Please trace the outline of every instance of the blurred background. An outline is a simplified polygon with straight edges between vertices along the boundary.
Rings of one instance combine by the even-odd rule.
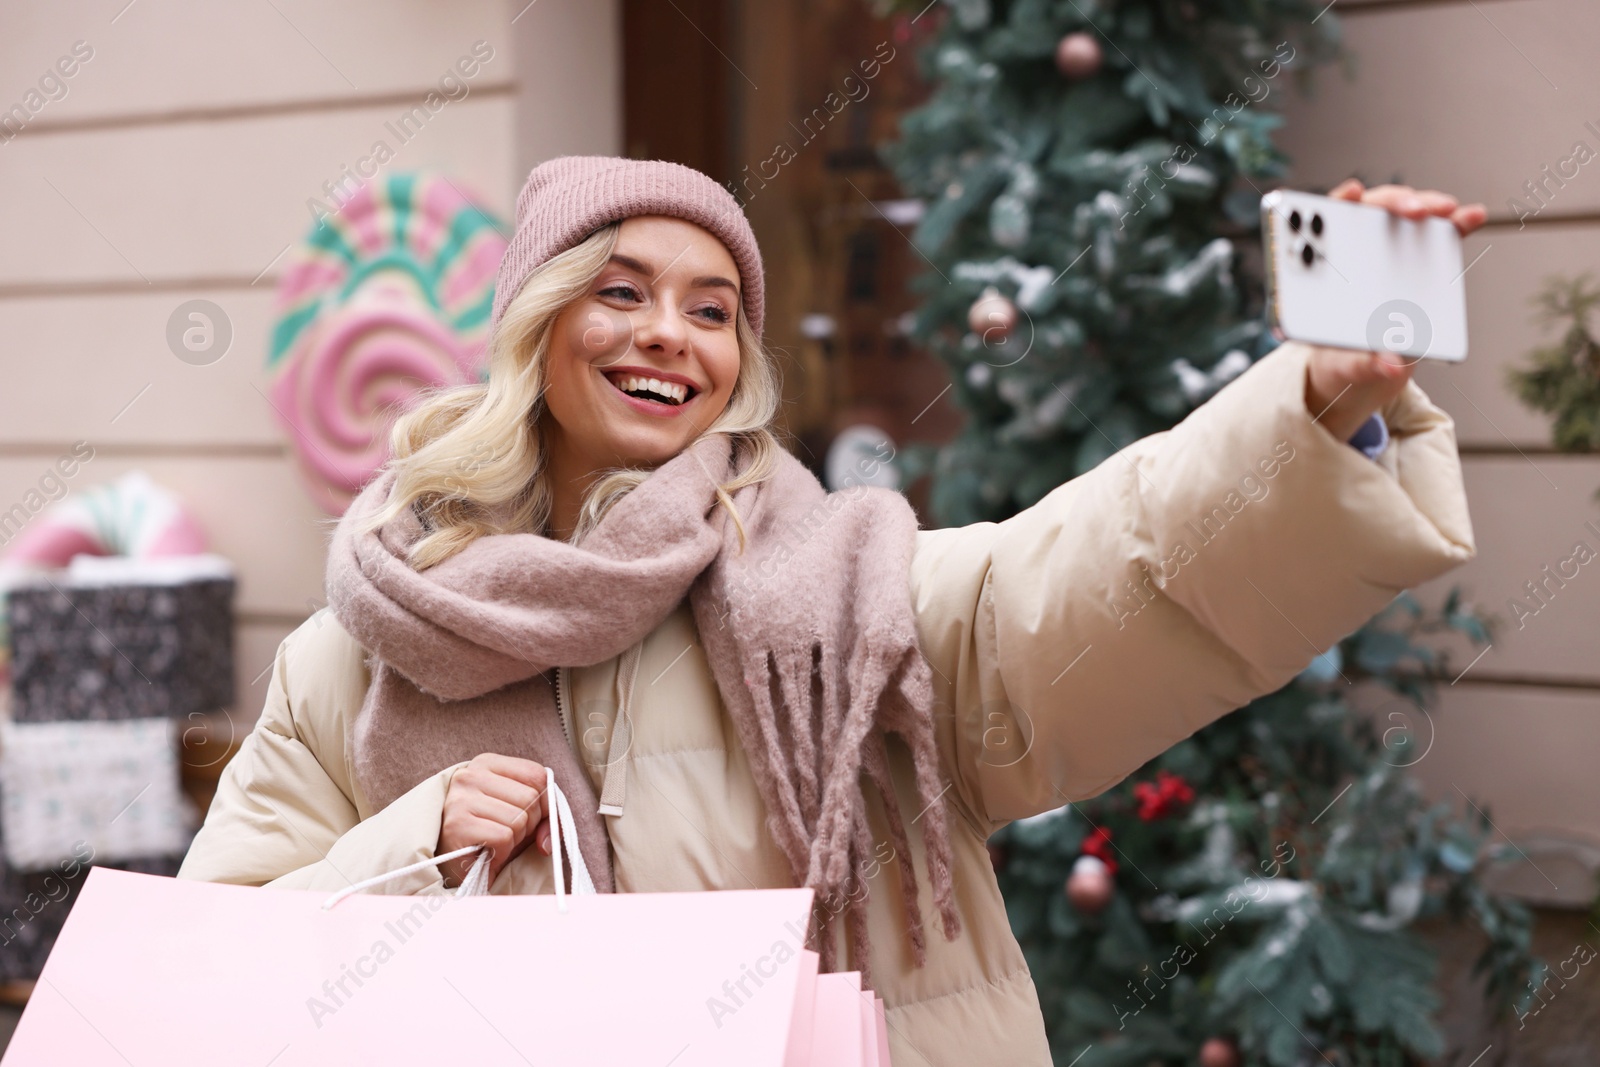
[[[1576,946],[1600,944],[1592,913],[1600,864],[1600,582],[1578,545],[1600,550],[1599,378],[1582,275],[1600,266],[1600,75],[1591,55],[1600,22],[1593,0],[957,1],[895,5],[854,0],[337,0],[0,2],[0,569],[9,577],[15,726],[162,718],[173,733],[124,739],[175,786],[129,803],[153,809],[136,840],[103,839],[96,859],[170,873],[227,757],[253,725],[279,640],[319,609],[328,522],[380,460],[387,414],[425,385],[474,378],[497,261],[520,182],[537,162],[570,153],[673,159],[704,170],[743,199],[767,261],[769,344],[781,352],[793,450],[821,473],[892,446],[898,483],[930,524],[1005,517],[1125,441],[1168,425],[1262,351],[1254,205],[1274,185],[1321,191],[1349,175],[1440,189],[1489,204],[1490,223],[1466,244],[1472,354],[1464,365],[1424,365],[1417,381],[1455,419],[1479,549],[1478,559],[1416,595],[1417,619],[1347,646],[1323,667],[1369,670],[1348,724],[1376,759],[1471,825],[1472,856],[1455,867],[1422,828],[1398,846],[1425,868],[1439,906],[1388,907],[1440,965],[1419,978],[1441,1001],[1396,987],[1440,1027],[1436,1046],[1399,1021],[1343,1038],[1309,987],[1300,1029],[1327,1027],[1304,1062],[1600,1063],[1600,986]],[[1103,1009],[1158,946],[1083,983],[1048,977],[1114,930],[1116,910],[1088,891],[1048,922],[1093,844],[1064,817],[996,842],[995,856],[1062,1055],[1117,1028]],[[20,1006],[67,908],[39,880],[57,861],[13,830],[52,788],[87,795],[84,740],[40,733],[7,742],[1,974]],[[1045,408],[1030,383],[1075,381],[1117,358],[1120,323],[1073,310],[1079,277],[1119,299],[1139,275],[1171,279],[1218,238],[1233,250],[1184,296],[1226,306],[1226,322],[1149,314],[1131,370],[1073,387],[1092,425]],[[1107,1038],[1091,1063],[1297,1062],[1244,1007],[1208,1016],[1188,1002],[1164,1006],[1169,1028],[1121,1058]],[[1216,749],[1164,766],[1174,811],[1224,780]],[[1150,167],[1187,141],[1210,169],[1150,191]],[[128,670],[165,697],[159,708],[105,702]],[[1499,1009],[1487,1007],[1472,962],[1498,942]],[[1127,848],[1199,850],[1199,837],[1133,841],[1156,820],[1128,818]],[[1120,250],[1131,204],[1148,238],[1170,230],[1177,244]],[[1362,764],[1355,757],[1306,789],[1337,800]],[[1159,942],[1155,898],[1127,919]],[[96,646],[93,633],[126,635],[137,655]],[[77,768],[79,785],[41,778],[44,765]]]

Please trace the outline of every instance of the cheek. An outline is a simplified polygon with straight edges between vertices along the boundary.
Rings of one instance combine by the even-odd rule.
[[[627,315],[603,305],[590,304],[571,309],[559,318],[551,336],[546,373],[545,405],[557,424],[573,427],[586,423],[585,413],[594,401],[600,383],[592,371],[623,360],[631,345],[631,326]]]
[[[727,404],[737,380],[740,366],[740,354],[736,339],[731,336],[719,339],[701,352],[702,364],[722,406]]]
[[[590,373],[583,349],[579,343],[583,332],[578,316],[571,316],[559,322],[550,339],[544,373],[543,400],[548,413],[558,425],[576,425],[583,408],[587,406],[584,384]]]
[[[623,312],[601,305],[589,305],[568,316],[561,332],[570,360],[603,367],[620,361],[632,347],[632,327],[630,318]]]

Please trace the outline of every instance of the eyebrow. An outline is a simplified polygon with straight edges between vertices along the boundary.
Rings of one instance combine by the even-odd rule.
[[[615,253],[610,256],[610,261],[617,263],[642,275],[651,276],[653,281],[657,275],[648,265],[632,257]],[[724,287],[734,290],[737,294],[738,288],[733,281],[721,276],[705,275],[692,279],[691,288],[714,287]]]

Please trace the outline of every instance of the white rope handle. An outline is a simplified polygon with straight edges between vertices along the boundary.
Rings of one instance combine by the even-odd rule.
[[[581,852],[575,820],[568,801],[547,768],[547,789],[554,881],[559,910],[567,912],[567,894],[564,882],[563,847],[569,855],[572,866],[572,895],[592,895],[597,892]],[[360,881],[330,895],[321,908],[329,909],[348,896],[406,875],[476,852],[478,857],[453,895],[459,898],[488,894],[490,852],[486,845],[474,844]]]
[[[379,885],[411,873],[444,863],[481,850],[482,854],[454,895],[459,896],[476,895],[472,888],[480,867],[485,867],[488,854],[486,847],[481,845],[470,845],[375,876],[353,884],[332,894],[322,905],[323,909],[329,909],[347,897],[368,888]]]
[[[572,865],[572,895],[595,895],[596,890],[581,851],[575,820],[568,800],[547,769],[547,787],[549,804],[551,835],[551,853],[555,889],[559,911],[567,911],[567,895],[564,885],[562,856],[564,846]]]

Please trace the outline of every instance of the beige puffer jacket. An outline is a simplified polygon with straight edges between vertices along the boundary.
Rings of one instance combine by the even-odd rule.
[[[1261,360],[1173,430],[1141,440],[1006,522],[920,532],[910,578],[922,648],[931,663],[963,936],[947,943],[938,929],[917,827],[909,828],[928,926],[928,966],[912,966],[882,806],[867,790],[879,852],[873,865],[869,911],[875,985],[886,1002],[896,1067],[1049,1064],[1045,1030],[1030,972],[1010,929],[984,840],[1005,823],[1098,794],[1198,727],[1282,684],[1403,591],[1469,559],[1475,553],[1451,420],[1413,384],[1384,411],[1392,441],[1375,463],[1313,422],[1303,401],[1308,346],[1290,343]],[[793,886],[784,857],[765,832],[763,807],[684,606],[626,655],[597,666],[559,671],[562,717],[606,804],[619,891],[670,891]],[[362,650],[325,609],[281,642],[262,717],[229,767],[180,877],[329,891],[433,855],[452,767],[424,781],[382,811],[373,811],[353,781],[348,740],[369,679]],[[529,848],[505,867],[492,893],[551,892],[550,858]],[[902,811],[918,811],[909,758],[896,737],[889,748]],[[444,893],[436,868],[382,887],[396,893]],[[844,924],[835,923],[841,962],[851,959]],[[613,730],[623,703],[628,732]]]

